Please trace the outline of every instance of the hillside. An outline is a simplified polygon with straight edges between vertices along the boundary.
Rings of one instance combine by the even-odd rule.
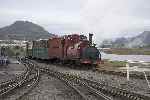
[[[38,25],[28,21],[17,21],[12,24],[8,26],[1,28],[0,29],[0,40],[23,40],[23,39],[30,40],[41,39],[39,38],[43,39],[46,39],[52,36],[53,36],[55,35],[51,34],[42,27]]]
[[[137,47],[142,46],[140,47],[150,45],[150,31],[144,31],[143,33],[137,36],[130,39],[126,45],[128,47]]]
[[[114,41],[108,40],[111,41],[111,45],[109,45],[113,48],[122,48],[127,47],[127,48],[142,47],[149,47],[150,45],[150,31],[145,31],[143,32],[137,36],[131,38],[127,38],[121,37],[123,38],[118,38]],[[104,41],[103,44],[101,45],[104,45]],[[105,44],[107,44],[106,42]]]

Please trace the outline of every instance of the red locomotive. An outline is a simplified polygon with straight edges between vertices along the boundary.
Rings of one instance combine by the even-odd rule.
[[[32,48],[32,53],[28,54],[29,57],[29,55],[33,58],[35,58],[41,59],[41,57],[39,55],[46,55],[45,59],[47,59],[53,61],[60,61],[64,63],[82,64],[88,64],[95,65],[99,64],[101,60],[101,56],[99,51],[92,43],[92,38],[93,34],[89,34],[89,41],[86,36],[82,35],[75,34],[71,35],[67,35],[60,37],[54,37],[49,39],[48,42],[45,42],[47,46],[44,46],[42,47],[48,50],[48,52],[40,52],[41,48],[40,46],[40,50],[37,48],[36,47],[36,51],[35,50],[34,52],[35,48]],[[39,54],[33,57],[33,55],[32,54]],[[47,54],[40,54],[41,53],[49,53]],[[38,53],[35,53],[35,52],[39,51]],[[34,45],[33,47],[35,47]],[[43,60],[43,56],[42,57]]]

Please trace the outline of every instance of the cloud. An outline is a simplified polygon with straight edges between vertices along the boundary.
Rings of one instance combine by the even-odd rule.
[[[102,39],[107,38],[114,38],[120,36],[131,36],[136,35],[136,34],[145,30],[149,30],[150,28],[150,12],[149,14],[150,8],[150,0],[37,0],[1,0],[0,3],[0,17],[1,15],[0,24],[1,22],[0,27],[11,24],[12,23],[16,20],[28,20],[43,26],[50,32],[58,33],[64,33],[62,32],[69,33],[83,32],[86,34],[89,32],[93,32],[95,35],[95,40],[98,44]]]
[[[98,41],[104,38],[110,38],[115,37],[122,36],[126,33],[127,36],[132,36],[136,34],[138,32],[140,32],[146,29],[146,30],[150,29],[150,18],[146,17],[149,16],[150,16],[150,14],[148,13],[150,10],[150,6],[149,8],[150,1],[148,0],[88,0],[88,2],[86,3],[84,8],[82,12],[83,20],[84,25],[83,25],[85,30],[97,33],[96,36],[97,37],[96,40]]]

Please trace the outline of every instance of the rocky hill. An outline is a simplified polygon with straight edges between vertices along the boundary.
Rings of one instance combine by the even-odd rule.
[[[144,31],[144,32],[140,34],[137,36],[131,38],[127,38],[121,37],[123,38],[118,38],[114,41],[111,41],[111,45],[109,46],[116,48],[121,48],[128,47],[126,48],[140,47],[147,47],[148,46],[149,48],[150,44],[150,31]],[[103,43],[102,45],[104,45]]]
[[[150,45],[150,31],[144,31],[143,33],[139,35],[128,40],[128,44],[127,42],[126,46],[131,47],[137,47],[142,46],[140,47]]]
[[[23,39],[28,40],[42,39],[46,39],[52,36],[55,36],[44,29],[44,28],[38,25],[28,21],[17,21],[12,24],[8,26],[1,28],[0,29],[0,40],[23,40]]]

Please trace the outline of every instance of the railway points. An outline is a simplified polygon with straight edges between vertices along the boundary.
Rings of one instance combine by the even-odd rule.
[[[92,86],[94,86],[91,88],[100,89],[97,91],[103,91],[104,93],[104,90],[106,94],[105,93],[106,98],[104,96],[103,99],[106,100],[111,100],[112,98],[108,96],[107,92],[108,94],[109,92],[109,96],[111,93],[114,97],[114,94],[117,98],[118,97],[120,98],[117,100],[123,100],[123,98],[127,98],[125,100],[129,99],[130,100],[148,100],[149,98],[149,97],[136,93],[128,91],[124,89],[119,88],[111,86],[109,86],[106,84],[101,84],[96,82],[94,82],[90,80],[84,79],[77,76],[75,76],[71,74],[66,74],[52,70],[51,70],[48,68],[40,68],[41,70],[42,71],[47,73],[54,77],[55,77],[66,82],[67,83],[71,84],[70,81],[74,83],[77,83],[81,85],[85,86],[89,88]],[[97,92],[96,91],[98,90],[95,91],[92,89],[95,93],[93,94],[97,94],[101,95]],[[81,95],[84,97],[85,97],[82,93]],[[98,84],[100,85],[98,86],[97,86]],[[75,86],[74,89],[76,89]],[[33,61],[32,63],[34,63]],[[98,87],[96,88],[96,87],[96,86]],[[106,95],[107,94],[107,97]],[[102,98],[102,95],[101,96]]]

